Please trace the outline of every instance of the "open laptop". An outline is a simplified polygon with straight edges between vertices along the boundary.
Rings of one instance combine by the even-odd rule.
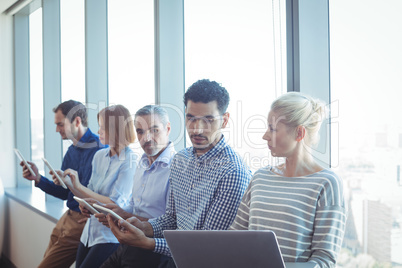
[[[170,249],[177,268],[222,268],[226,267],[235,268],[245,268],[250,267],[257,268],[268,267],[283,268],[285,266],[275,234],[271,231],[238,231],[198,230],[190,231],[178,230],[165,230],[164,236]]]

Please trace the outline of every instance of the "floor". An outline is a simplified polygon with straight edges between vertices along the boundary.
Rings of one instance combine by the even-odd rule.
[[[0,258],[0,268],[15,268],[15,267],[7,258],[6,260],[3,256],[3,258]]]

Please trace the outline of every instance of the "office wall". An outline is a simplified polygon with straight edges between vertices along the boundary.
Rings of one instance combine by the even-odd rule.
[[[14,106],[14,83],[13,79],[14,75],[13,54],[13,16],[7,16],[2,13],[0,15],[0,96],[0,176],[3,180],[4,187],[14,187],[16,184],[15,173],[16,175],[16,161],[13,153],[13,149],[15,142]]]
[[[17,268],[24,268],[37,267],[40,262],[47,247],[52,230],[55,226],[55,223],[43,217],[39,214],[24,206],[14,200],[7,198],[6,201],[6,225],[5,242],[3,250],[3,255],[9,259]]]

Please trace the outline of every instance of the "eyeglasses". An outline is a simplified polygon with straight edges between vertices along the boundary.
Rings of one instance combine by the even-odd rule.
[[[200,120],[204,122],[212,124],[213,123],[218,119],[222,118],[222,115],[212,116],[198,117],[186,114],[186,120],[193,123],[194,122]]]

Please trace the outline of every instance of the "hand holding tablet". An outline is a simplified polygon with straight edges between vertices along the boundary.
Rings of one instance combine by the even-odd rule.
[[[110,214],[116,219],[120,220],[124,220],[124,219],[113,211],[100,205],[96,204],[93,205],[93,206],[101,211],[106,214]]]
[[[79,204],[83,206],[87,209],[93,214],[96,214],[101,213],[97,210],[91,205],[86,201],[85,200],[75,196],[72,197],[79,203]]]
[[[18,149],[14,148],[14,151],[17,156],[24,164],[28,169],[32,176],[36,176],[35,172],[34,172],[30,166],[24,158]]]
[[[42,157],[42,159],[46,165],[49,169],[50,170],[51,170],[58,180],[63,188],[66,189],[67,189],[67,187],[64,182],[60,177],[58,174],[52,167],[46,159]]]

